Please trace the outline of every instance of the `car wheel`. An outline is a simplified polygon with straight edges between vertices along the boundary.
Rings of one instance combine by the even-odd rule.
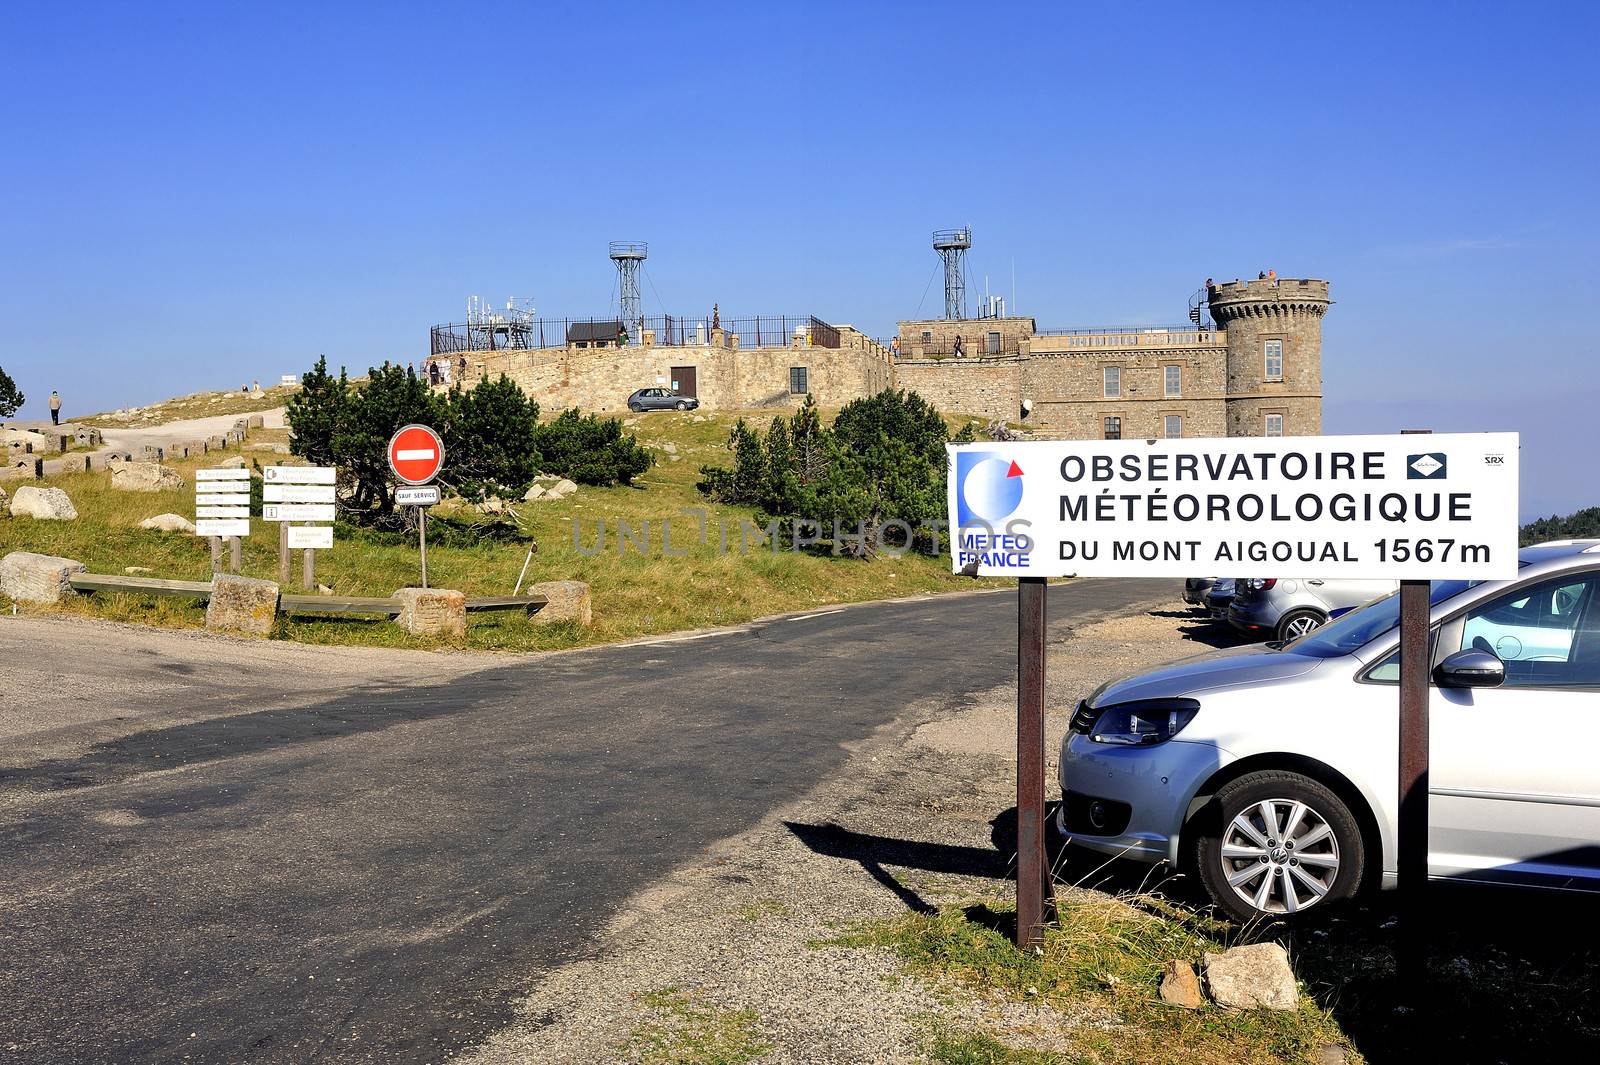
[[[1196,838],[1196,858],[1202,883],[1217,906],[1240,923],[1266,916],[1279,918],[1296,915],[1326,902],[1351,896],[1359,888],[1364,872],[1364,845],[1358,824],[1347,805],[1328,788],[1311,778],[1284,771],[1261,771],[1245,775],[1222,788],[1204,812],[1209,821]]]
[[[681,412],[689,410],[689,403],[680,401],[676,406],[676,409]]]
[[[1284,643],[1300,638],[1325,624],[1326,619],[1319,612],[1309,609],[1293,610],[1282,617],[1277,625],[1277,638]]]

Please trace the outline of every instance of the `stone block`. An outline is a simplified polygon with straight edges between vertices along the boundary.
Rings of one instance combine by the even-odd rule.
[[[264,427],[264,416],[259,414],[251,414],[246,420],[246,429],[260,429]]]
[[[206,627],[210,630],[265,637],[270,633],[278,608],[279,588],[276,583],[232,574],[214,574],[206,616]]]
[[[111,474],[111,486],[113,490],[149,492],[184,489],[186,483],[183,477],[175,470],[154,462],[131,462],[118,464]]]
[[[78,514],[69,496],[61,488],[24,486],[18,488],[10,502],[9,509],[12,516],[26,516],[41,520],[76,520]]]
[[[225,449],[226,445],[226,441],[224,437],[220,435],[215,435],[208,438],[206,442],[208,451],[216,451]]]
[[[184,533],[192,535],[196,533],[196,527],[187,517],[174,513],[164,513],[144,519],[139,522],[139,528],[149,530]]]
[[[13,552],[0,559],[0,593],[18,602],[39,603],[55,603],[73,592],[68,579],[72,573],[85,571],[85,565],[74,560],[28,552]]]
[[[530,594],[544,594],[548,600],[547,604],[532,615],[532,620],[539,624],[550,624],[562,622],[572,622],[587,628],[592,622],[592,600],[590,587],[586,582],[571,580],[535,583],[528,590]]]
[[[429,635],[463,639],[466,632],[466,598],[463,592],[447,589],[404,588],[394,594],[401,602],[401,609],[396,621],[404,630],[413,635]]]
[[[165,456],[165,451],[161,446],[147,444],[142,446],[139,452],[141,460],[148,463],[158,463],[162,461]]]
[[[1268,942],[1234,947],[1220,954],[1206,953],[1204,959],[1206,984],[1214,1001],[1225,1008],[1238,1009],[1268,1008],[1278,1010],[1295,1010],[1298,1006],[1298,986],[1285,949],[1280,944]]]

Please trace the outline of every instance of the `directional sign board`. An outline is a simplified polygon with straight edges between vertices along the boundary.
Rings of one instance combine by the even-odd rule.
[[[295,522],[330,522],[335,520],[335,506],[331,504],[314,504],[284,503],[282,504],[264,504],[262,510],[262,519],[268,521]]]
[[[395,492],[395,504],[405,506],[429,506],[438,504],[440,500],[440,489],[434,485],[423,487],[409,487],[397,488]]]
[[[287,527],[287,547],[292,550],[331,549],[333,540],[333,528],[328,526],[291,526]]]
[[[413,423],[400,429],[389,442],[387,454],[391,468],[397,478],[406,484],[423,485],[434,479],[442,468],[444,453],[442,440],[432,428]]]
[[[331,484],[296,484],[268,483],[263,486],[263,502],[276,503],[326,503],[330,504],[335,502],[335,486]]]
[[[248,536],[250,532],[250,470],[238,466],[195,470],[195,501],[196,535],[206,537]]]
[[[334,467],[310,466],[267,466],[262,473],[265,485],[284,484],[313,484],[332,485],[336,483],[337,472]]]
[[[953,570],[983,576],[1176,576],[1217,573],[1414,580],[1511,578],[1517,573],[1518,437],[1514,432],[1482,434],[1031,442],[949,446],[948,498]]]

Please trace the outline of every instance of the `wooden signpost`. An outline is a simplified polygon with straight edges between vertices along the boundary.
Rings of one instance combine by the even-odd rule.
[[[315,550],[332,548],[332,526],[290,525],[291,522],[333,522],[336,514],[335,493],[337,473],[334,467],[310,466],[270,466],[263,471],[263,520],[279,522],[279,583],[285,587],[290,580],[292,550],[302,550],[302,585],[307,590],[315,589]]]
[[[242,562],[242,537],[250,535],[250,470],[240,467],[225,467],[195,470],[195,535],[211,538],[212,572],[221,572],[224,539],[228,540],[231,547],[231,571],[238,573]]]

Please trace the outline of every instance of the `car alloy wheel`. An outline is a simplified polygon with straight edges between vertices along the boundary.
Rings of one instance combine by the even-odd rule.
[[[1289,919],[1323,903],[1352,895],[1361,885],[1365,867],[1364,843],[1358,823],[1347,804],[1321,782],[1294,772],[1262,769],[1224,785],[1202,813],[1195,839],[1199,875],[1213,901],[1232,918],[1242,923],[1265,916]]]
[[[1258,911],[1269,913],[1296,913],[1321,901],[1337,881],[1340,864],[1338,843],[1333,830],[1322,815],[1303,802],[1284,798],[1262,800],[1235,815],[1224,831],[1220,855],[1225,877],[1236,896]]]
[[[689,410],[689,405],[685,402],[680,402],[676,405],[676,409],[680,412]]]
[[[1313,611],[1295,611],[1283,618],[1279,624],[1279,636],[1283,643],[1298,639],[1321,627],[1324,622],[1321,616]]]

